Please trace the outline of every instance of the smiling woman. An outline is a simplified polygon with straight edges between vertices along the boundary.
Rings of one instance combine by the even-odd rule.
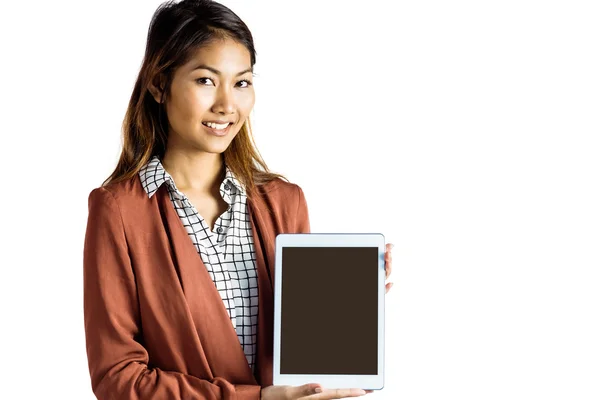
[[[123,122],[123,149],[115,170],[102,185],[89,193],[89,212],[84,248],[84,315],[88,361],[93,392],[100,399],[289,399],[312,398],[329,399],[365,394],[359,392],[324,390],[317,394],[318,384],[298,386],[273,386],[273,278],[275,237],[280,233],[309,233],[310,229],[307,205],[302,189],[280,175],[269,171],[254,145],[248,119],[255,102],[253,75],[255,53],[252,35],[246,25],[229,8],[210,0],[188,0],[161,4],[151,20],[144,59]]]
[[[254,105],[255,97],[252,81],[251,57],[246,47],[231,39],[218,39],[193,52],[190,60],[174,72],[169,92],[169,94],[152,84],[149,89],[156,101],[161,104],[166,103],[166,112],[169,122],[169,152],[177,148],[203,151],[213,153],[223,153],[245,123]],[[222,137],[224,140],[216,140],[213,136]],[[169,159],[170,154],[166,154],[164,158]]]
[[[131,179],[155,156],[162,160],[165,169],[170,164],[175,175],[180,172],[172,162],[172,153],[202,151],[213,154],[201,158],[213,168],[218,164],[226,165],[247,188],[249,198],[253,196],[256,187],[278,178],[288,181],[284,176],[270,171],[254,145],[248,116],[254,106],[253,69],[256,59],[252,34],[240,18],[225,6],[211,1],[164,2],[155,13],[150,26],[145,55],[123,124],[124,136],[123,150],[117,166],[104,185]],[[181,172],[184,186],[191,186],[190,177]],[[215,141],[214,135],[223,139]]]

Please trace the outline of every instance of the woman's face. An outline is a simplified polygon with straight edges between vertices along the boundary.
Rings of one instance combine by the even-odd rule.
[[[212,153],[223,153],[244,124],[254,105],[255,97],[252,81],[253,76],[249,51],[243,45],[231,40],[217,40],[211,44],[203,47],[196,52],[190,61],[175,71],[169,93],[165,102],[166,110],[169,122],[168,147],[182,148]],[[224,123],[229,124],[223,129]]]

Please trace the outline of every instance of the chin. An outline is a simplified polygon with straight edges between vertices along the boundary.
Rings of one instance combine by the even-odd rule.
[[[226,143],[225,143],[217,145],[199,146],[199,150],[200,149],[205,152],[216,154],[220,154],[226,151],[226,150],[229,146],[230,142]]]

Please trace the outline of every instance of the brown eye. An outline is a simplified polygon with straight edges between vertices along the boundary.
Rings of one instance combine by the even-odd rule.
[[[196,82],[201,84],[204,85],[205,85],[205,81],[211,81],[211,82],[213,81],[209,78],[204,77],[196,79]]]

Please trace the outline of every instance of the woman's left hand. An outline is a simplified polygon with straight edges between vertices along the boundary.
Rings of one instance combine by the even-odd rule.
[[[386,246],[385,257],[384,255],[385,264],[386,280],[388,279],[391,274],[392,270],[392,256],[391,251],[394,246],[392,243],[387,243]],[[386,295],[389,290],[390,290],[394,283],[390,282],[385,285],[386,289]]]

